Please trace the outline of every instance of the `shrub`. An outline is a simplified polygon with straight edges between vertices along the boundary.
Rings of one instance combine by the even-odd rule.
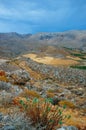
[[[35,126],[37,130],[41,130],[39,129],[46,130],[53,130],[56,126],[60,127],[62,124],[65,118],[67,118],[67,119],[71,117],[69,116],[63,116],[63,112],[65,108],[65,106],[62,108],[57,107],[59,106],[54,106],[51,104],[52,100],[50,99],[43,99],[33,98],[35,99],[31,100],[26,99],[26,101],[24,100],[18,100],[16,103],[21,109],[23,111],[26,113],[26,117],[28,117],[28,118],[31,122],[33,126]]]
[[[75,65],[77,66],[71,66],[69,67],[74,68],[86,70],[86,66],[79,66]]]
[[[1,70],[0,71],[0,76],[5,76],[5,72]]]
[[[78,57],[84,60],[86,59],[85,55],[86,57],[86,53],[72,53],[70,54],[76,57]]]
[[[8,80],[4,71],[0,70],[0,81],[3,81],[8,82]]]
[[[0,81],[8,82],[9,81],[6,76],[0,76]]]
[[[85,56],[86,54],[84,53],[72,53],[71,55],[79,57]]]

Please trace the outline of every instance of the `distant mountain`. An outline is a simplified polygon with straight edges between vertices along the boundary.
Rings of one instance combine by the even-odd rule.
[[[49,33],[46,32],[46,33],[29,34],[19,34],[15,32],[7,33],[0,33],[0,56],[14,57],[20,54],[22,54],[28,51],[28,52],[31,51],[39,51],[39,48],[45,46],[49,46],[62,47],[73,48],[82,50],[86,52],[86,31],[67,31],[65,32]]]

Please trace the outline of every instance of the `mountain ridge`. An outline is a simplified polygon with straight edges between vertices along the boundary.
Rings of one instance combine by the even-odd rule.
[[[64,47],[75,49],[78,49],[86,52],[86,31],[84,30],[79,30],[81,31],[76,30],[72,31],[59,32],[52,33],[54,32],[47,32],[47,33],[45,32],[33,34],[20,34],[15,32],[5,33],[0,33],[0,55],[2,55],[3,57],[3,55],[7,56],[7,55],[9,56],[8,57],[13,55],[15,58],[15,56],[20,54],[25,53],[28,51],[32,51],[34,50],[39,51],[40,46],[41,47],[48,46],[54,46],[58,48],[59,47],[63,48]],[[7,51],[9,50],[8,54],[6,52]]]

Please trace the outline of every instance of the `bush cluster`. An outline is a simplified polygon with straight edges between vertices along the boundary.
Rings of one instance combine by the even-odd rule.
[[[16,101],[14,101],[20,108],[23,112],[25,112],[26,117],[28,117],[28,118],[32,124],[37,130],[51,130],[56,129],[54,128],[58,126],[59,128],[63,123],[65,119],[69,119],[70,117],[70,115],[65,116],[64,114],[63,116],[63,112],[66,107],[65,105],[61,108],[58,106],[57,105],[55,106],[52,105],[52,100],[51,98],[47,99],[42,99],[34,98],[33,100],[27,99],[25,100],[21,99],[20,101],[20,99]]]

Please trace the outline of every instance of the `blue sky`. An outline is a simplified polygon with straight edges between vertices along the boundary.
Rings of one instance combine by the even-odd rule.
[[[0,0],[0,32],[12,32],[25,33],[29,33],[46,32],[57,32],[69,30],[86,30],[86,0]]]

